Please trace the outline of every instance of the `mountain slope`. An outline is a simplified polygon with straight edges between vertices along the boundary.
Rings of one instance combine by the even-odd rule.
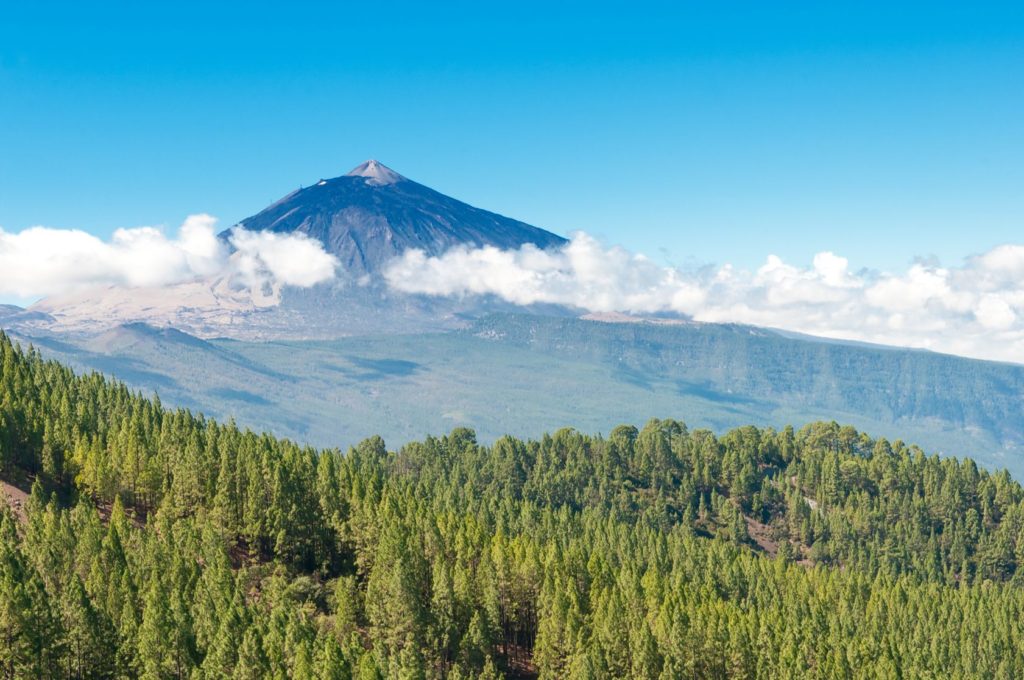
[[[328,251],[338,256],[345,271],[356,277],[379,272],[386,262],[409,249],[420,249],[431,255],[438,255],[455,246],[516,248],[529,242],[541,248],[556,247],[566,242],[562,237],[531,225],[471,206],[407,179],[376,161],[371,159],[343,176],[325,180],[294,192],[253,216],[241,221],[240,226],[252,231],[299,232],[321,241]]]
[[[244,342],[231,340],[196,341],[183,334],[131,326],[75,343],[37,340],[46,355],[123,378],[133,386],[158,391],[165,403],[186,406],[305,442],[347,445],[377,433],[393,446],[460,425],[474,428],[482,440],[571,425],[585,431],[604,431],[621,421],[639,425],[652,414],[682,418],[692,426],[723,430],[745,424],[781,426],[825,419],[848,423],[890,438],[902,437],[939,453],[973,457],[991,468],[1005,467],[1024,477],[1024,368],[917,351],[825,343],[787,338],[772,331],[743,326],[618,324],[528,315],[489,315],[458,332],[368,336],[319,341]]]
[[[934,422],[966,432],[987,433],[1000,447],[1019,448],[1024,445],[1024,366],[975,360],[925,351],[853,343],[827,342],[743,325],[686,323],[673,325],[642,323],[605,323],[580,319],[496,314],[479,320],[468,332],[509,347],[527,348],[539,354],[612,365],[621,377],[644,383],[654,379],[675,382],[681,394],[707,395],[744,404],[773,404],[796,413],[834,412],[836,417],[856,417],[891,423]],[[929,447],[947,451],[951,448],[936,442]],[[976,455],[966,449],[957,455]]]

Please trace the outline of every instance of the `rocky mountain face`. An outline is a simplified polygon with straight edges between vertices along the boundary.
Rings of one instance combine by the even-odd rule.
[[[488,245],[504,249],[517,248],[529,242],[543,249],[565,244],[565,239],[551,232],[461,202],[408,179],[375,160],[369,160],[340,177],[325,179],[290,194],[253,216],[241,221],[240,226],[253,231],[298,232],[319,240],[329,252],[339,257],[344,270],[355,277],[378,273],[388,261],[410,249],[419,249],[430,255],[438,255],[456,246],[478,247]]]

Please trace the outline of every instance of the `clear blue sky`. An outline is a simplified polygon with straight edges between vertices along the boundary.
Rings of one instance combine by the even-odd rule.
[[[949,263],[1002,242],[1024,240],[1024,3],[924,3],[455,3],[34,3],[0,0],[0,226],[12,232],[34,224],[81,228],[106,236],[115,227],[162,223],[173,230],[189,212],[210,212],[231,225],[299,185],[342,173],[367,158],[376,157],[407,176],[461,199],[560,232],[582,229],[676,264],[729,261],[755,267],[770,252],[801,265],[825,248],[850,257],[851,265],[901,269],[916,255],[935,255]]]

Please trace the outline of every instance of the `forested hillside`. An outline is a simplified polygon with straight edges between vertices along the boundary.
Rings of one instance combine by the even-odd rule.
[[[0,337],[0,479],[32,491],[21,507],[0,507],[0,677],[288,678],[489,678],[507,676],[554,678],[1024,677],[1024,516],[1024,490],[1005,473],[988,473],[969,461],[925,456],[920,450],[826,422],[780,431],[744,427],[720,436],[670,420],[651,420],[644,428],[618,427],[604,439],[565,429],[529,442],[507,437],[482,447],[467,429],[388,452],[380,439],[369,439],[348,452],[315,450],[162,406],[96,374],[81,377]]]

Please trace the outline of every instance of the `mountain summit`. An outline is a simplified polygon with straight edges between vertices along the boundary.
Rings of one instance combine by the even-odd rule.
[[[349,171],[345,176],[350,177],[363,177],[367,179],[365,183],[378,186],[392,184],[406,180],[406,178],[376,160],[372,159],[363,163]]]
[[[410,249],[419,249],[430,255],[438,255],[456,246],[479,247],[489,245],[504,249],[515,248],[531,243],[541,248],[557,247],[567,242],[561,236],[516,220],[474,207],[410,180],[376,160],[368,160],[343,176],[321,180],[313,185],[295,191],[253,216],[241,221],[240,226],[252,231],[299,232],[321,241],[329,252],[338,256],[345,271],[356,277],[380,272],[388,261]]]

